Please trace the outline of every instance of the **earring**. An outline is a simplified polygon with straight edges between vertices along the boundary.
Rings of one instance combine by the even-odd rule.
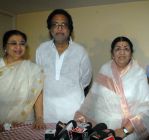
[[[6,56],[7,54],[7,50],[5,48],[3,55]]]

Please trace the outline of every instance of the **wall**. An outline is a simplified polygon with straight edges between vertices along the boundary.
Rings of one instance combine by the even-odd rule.
[[[119,4],[107,5],[87,7],[70,9],[67,9],[73,17],[74,25],[74,40],[84,45],[86,48],[91,58],[92,63],[94,72],[96,74],[100,66],[108,60],[110,59],[110,45],[112,40],[119,35],[123,35],[128,37],[132,40],[135,49],[134,58],[138,60],[140,64],[144,67],[149,63],[149,53],[148,49],[149,45],[149,17],[148,19],[149,11],[149,1],[143,1],[139,2],[135,2]],[[34,61],[35,50],[42,41],[48,40],[48,31],[46,27],[46,21],[48,14],[52,11],[48,10],[50,11],[39,12],[26,14],[22,14],[17,16],[17,28],[27,33],[29,39],[28,41],[30,49],[30,58]]]
[[[6,31],[11,29],[15,27],[15,16],[0,10],[0,55],[1,57],[3,53],[2,49],[1,45],[2,47],[2,39],[3,35]]]

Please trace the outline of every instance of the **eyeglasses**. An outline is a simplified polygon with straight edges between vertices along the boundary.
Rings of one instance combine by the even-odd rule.
[[[22,41],[20,42],[9,42],[6,44],[13,46],[17,46],[18,45],[24,47],[26,46],[26,42]]]
[[[53,23],[52,26],[52,28],[57,28],[57,30],[60,26],[63,30],[64,29],[68,28],[68,23],[60,23],[62,24],[57,23]]]

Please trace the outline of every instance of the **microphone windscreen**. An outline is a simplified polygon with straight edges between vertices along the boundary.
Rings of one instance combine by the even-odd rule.
[[[120,137],[115,137],[115,140],[122,140],[122,138]]]
[[[68,132],[75,128],[77,125],[76,121],[72,120],[71,120],[66,124],[65,124],[60,121],[58,123],[56,126],[56,130],[57,130],[55,134],[55,139],[60,139],[62,137],[68,137]]]
[[[89,129],[93,128],[92,127],[92,123],[91,122],[87,122]]]
[[[56,124],[56,129],[55,136],[57,136],[66,126],[66,124],[60,121]]]
[[[100,123],[98,124],[93,127],[93,131],[98,131],[102,130],[107,129],[107,125],[104,123]]]
[[[108,134],[112,134],[115,138],[115,131],[111,129],[106,129],[102,131],[106,132]]]

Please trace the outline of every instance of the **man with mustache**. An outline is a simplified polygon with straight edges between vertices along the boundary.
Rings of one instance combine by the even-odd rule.
[[[84,88],[88,86],[91,80],[92,76],[92,70],[89,58],[87,53],[84,48],[80,45],[72,41],[71,37],[73,30],[73,22],[70,14],[66,11],[62,9],[56,9],[49,15],[47,21],[47,26],[52,40],[45,42],[40,45],[36,52],[36,60],[37,64],[43,65],[45,76],[43,95],[44,99],[43,98],[44,108],[44,121],[48,123],[51,122],[57,123],[59,120],[63,122],[67,122],[73,118],[75,113],[80,107],[84,99]]]

